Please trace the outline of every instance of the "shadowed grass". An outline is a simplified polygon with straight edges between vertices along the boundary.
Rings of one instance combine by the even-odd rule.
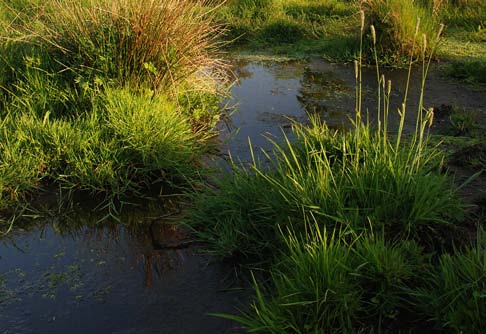
[[[464,249],[457,249],[451,254],[443,254],[440,258],[437,267],[432,271],[426,273],[427,286],[413,292],[416,299],[416,307],[441,329],[453,332],[474,333],[482,333],[486,331],[486,321],[484,317],[486,313],[486,233],[480,227],[476,243]]]
[[[418,272],[427,268],[425,259],[421,254],[421,249],[413,242],[408,241],[391,244],[385,242],[380,238],[350,235],[344,231],[336,232],[321,231],[315,226],[309,226],[304,237],[290,233],[282,233],[286,243],[282,250],[282,259],[271,268],[271,292],[266,291],[264,286],[255,282],[256,298],[251,307],[251,311],[241,316],[224,316],[241,323],[249,333],[343,333],[380,332],[388,328],[404,310],[403,300],[407,298],[406,287],[414,282],[419,281]]]

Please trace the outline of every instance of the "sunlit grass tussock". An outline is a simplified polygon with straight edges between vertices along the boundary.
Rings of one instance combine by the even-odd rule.
[[[141,190],[148,189],[155,182],[183,184],[198,176],[198,171],[194,168],[200,158],[208,148],[203,143],[207,134],[194,132],[188,117],[174,104],[162,96],[152,99],[147,96],[137,96],[126,90],[110,90],[95,99],[92,111],[73,120],[69,117],[53,118],[47,113],[42,117],[32,114],[8,114],[3,121],[2,145],[3,157],[2,171],[3,173],[2,206],[8,205],[10,201],[22,199],[38,187],[43,187],[42,181],[53,182],[74,190],[86,190],[96,193],[103,193],[119,196],[141,194]]]
[[[312,115],[308,125],[294,123],[291,139],[284,135],[282,141],[273,143],[273,150],[264,153],[265,158],[247,163],[232,161],[232,170],[213,182],[213,186],[196,195],[195,207],[186,222],[195,226],[201,239],[207,242],[212,251],[223,257],[269,269],[270,279],[263,283],[254,279],[255,297],[249,311],[240,315],[221,315],[239,322],[247,333],[351,333],[418,332],[435,330],[481,332],[483,321],[480,314],[484,305],[483,270],[484,247],[471,248],[471,252],[458,252],[452,244],[464,242],[453,236],[457,226],[464,221],[464,207],[458,198],[458,188],[443,167],[443,153],[429,143],[429,130],[434,118],[433,109],[425,109],[423,103],[425,80],[430,64],[430,53],[434,51],[441,34],[440,28],[431,44],[426,34],[417,42],[420,26],[416,21],[410,51],[406,54],[411,68],[418,55],[422,62],[422,77],[415,129],[411,134],[404,131],[409,80],[401,107],[398,111],[399,121],[394,127],[389,123],[391,83],[386,81],[377,65],[377,117],[374,123],[364,120],[362,105],[361,56],[356,61],[356,117],[350,129],[336,131]],[[376,27],[371,25],[373,54],[378,63]],[[361,40],[365,30],[365,15],[362,11]]]
[[[2,132],[2,177],[1,209],[9,208],[27,202],[45,189],[52,186],[101,194],[113,202],[131,196],[144,196],[144,192],[156,189],[186,187],[199,178],[200,157],[212,147],[208,142],[220,111],[218,104],[226,86],[226,66],[219,51],[221,26],[215,23],[209,1],[170,0],[118,1],[93,0],[79,1],[26,1],[1,1],[2,15],[0,25],[0,73]]]
[[[434,12],[432,8],[419,2],[413,2],[401,0],[364,0],[362,8],[365,12],[367,21],[376,28],[377,47],[380,58],[388,62],[395,63],[402,63],[411,56],[418,58],[423,51],[428,55],[432,54],[437,42],[435,37],[439,28],[439,21],[438,12]],[[420,20],[420,24],[416,23]]]
[[[295,125],[293,130],[297,139],[294,144],[287,140],[282,144],[275,143],[274,150],[267,155],[271,163],[264,165],[256,161],[248,168],[237,163],[233,164],[233,174],[225,176],[221,182],[217,182],[216,189],[202,194],[192,219],[213,239],[217,249],[227,255],[240,252],[252,256],[266,254],[273,248],[272,243],[278,241],[276,227],[290,225],[297,229],[303,228],[303,221],[315,221],[330,228],[345,227],[357,232],[369,229],[383,231],[390,238],[408,238],[429,242],[461,218],[462,210],[448,175],[441,174],[441,160],[439,151],[413,139],[392,140],[370,126],[360,125],[346,133],[333,130],[318,121],[309,126]]]

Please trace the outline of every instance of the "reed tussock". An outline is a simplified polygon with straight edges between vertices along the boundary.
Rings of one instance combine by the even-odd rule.
[[[166,91],[194,75],[214,78],[222,74],[226,65],[220,57],[219,46],[219,38],[222,32],[221,26],[214,22],[214,3],[210,0],[189,1],[185,0],[121,0],[117,1],[101,0],[53,0],[37,5],[33,0],[30,5],[35,15],[26,16],[19,12],[10,27],[17,36],[28,42],[42,45],[67,70],[86,80],[97,78],[107,82],[114,80],[119,84],[135,87],[148,87],[157,91]]]

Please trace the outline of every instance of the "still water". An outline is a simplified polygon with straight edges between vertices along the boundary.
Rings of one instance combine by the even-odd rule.
[[[220,333],[235,326],[230,321],[207,315],[211,313],[236,313],[236,307],[242,307],[241,297],[247,295],[239,287],[230,268],[203,254],[198,246],[191,244],[187,232],[181,231],[161,221],[153,223],[139,222],[144,227],[133,228],[138,223],[132,221],[127,225],[117,223],[100,226],[81,219],[66,219],[52,219],[23,231],[18,229],[0,242],[0,264],[2,279],[0,287],[0,333],[193,333]]]
[[[355,119],[356,81],[354,66],[328,63],[320,60],[280,62],[255,62],[240,60],[235,63],[235,73],[239,80],[232,90],[233,102],[236,106],[236,110],[232,115],[228,125],[223,128],[223,137],[228,138],[222,151],[231,151],[232,156],[245,160],[250,160],[248,145],[249,137],[256,153],[261,149],[270,150],[272,146],[267,138],[278,141],[283,135],[290,136],[292,121],[307,122],[310,115],[317,115],[332,128],[345,128],[351,125],[350,120]],[[442,77],[436,66],[431,66],[424,87],[424,108],[436,108],[436,125],[446,120],[439,110],[450,107],[474,113],[482,125],[486,115],[486,90],[478,91],[459,83],[452,82]],[[392,129],[397,127],[399,118],[397,110],[402,104],[406,88],[408,69],[387,69],[380,69],[380,76],[384,74],[386,82],[391,81],[391,89],[389,123]],[[376,124],[378,98],[377,93],[378,81],[375,67],[365,67],[362,72],[362,113],[364,119]],[[406,114],[405,131],[414,131],[422,83],[422,67],[418,66],[412,69],[406,106],[407,110]]]

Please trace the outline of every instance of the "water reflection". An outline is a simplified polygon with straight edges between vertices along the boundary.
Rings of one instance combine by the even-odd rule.
[[[193,242],[189,231],[172,224],[174,220],[180,220],[180,216],[174,215],[150,218],[150,213],[127,216],[122,222],[104,221],[101,226],[98,215],[78,213],[74,215],[55,217],[19,228],[0,241],[0,333],[63,332],[84,333],[90,331],[96,332],[171,333],[214,333],[234,325],[231,321],[207,316],[209,312],[223,312],[236,313],[235,307],[243,305],[239,301],[247,294],[242,291],[221,292],[237,282],[227,280],[229,270],[225,266],[202,254]],[[80,319],[90,319],[87,323]]]
[[[249,137],[257,154],[260,149],[271,150],[272,146],[264,137],[278,141],[282,134],[289,135],[292,121],[308,122],[307,114],[317,114],[331,127],[346,128],[350,126],[355,112],[356,83],[354,66],[334,64],[319,60],[280,62],[250,62],[240,60],[234,63],[236,73],[242,74],[231,92],[237,108],[236,112],[231,116],[232,128],[223,130],[223,136],[229,137],[223,151],[231,151],[233,157],[246,161],[251,159],[248,148]],[[425,85],[424,96],[424,107],[452,106],[485,113],[486,105],[486,92],[474,91],[459,84],[450,82],[441,77],[440,73],[432,66]],[[382,68],[379,72],[385,76],[385,80],[391,80],[392,86],[389,121],[390,130],[397,128],[399,123],[398,108],[402,105],[407,81],[408,69],[398,69]],[[362,87],[362,113],[372,124],[376,123],[377,107],[378,102],[377,89],[378,85],[375,67],[365,67],[362,71],[363,82]],[[421,67],[412,68],[407,104],[407,114],[405,122],[405,132],[413,132],[420,98],[421,84]]]

